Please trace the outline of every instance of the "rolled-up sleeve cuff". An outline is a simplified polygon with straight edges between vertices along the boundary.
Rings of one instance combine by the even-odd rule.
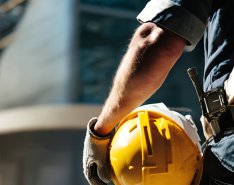
[[[180,6],[173,3],[172,1],[168,0],[151,0],[137,17],[137,20],[141,22],[141,23],[148,22],[154,22],[158,25],[163,27],[175,33],[185,39],[187,42],[186,50],[189,51],[193,50],[202,37],[205,29],[207,25],[203,22],[197,17],[191,13],[186,9]]]

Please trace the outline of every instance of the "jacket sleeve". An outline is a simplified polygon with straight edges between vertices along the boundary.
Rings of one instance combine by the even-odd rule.
[[[147,4],[137,17],[138,21],[142,23],[147,22],[154,22],[158,25],[167,29],[179,35],[187,41],[186,50],[193,50],[198,42],[202,37],[207,25],[211,10],[213,2],[213,0],[150,0]]]

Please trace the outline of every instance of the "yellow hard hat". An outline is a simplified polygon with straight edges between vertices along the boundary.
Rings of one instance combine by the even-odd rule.
[[[112,140],[110,148],[110,161],[112,169],[112,179],[115,185],[185,185],[198,184],[201,173],[201,151],[196,126],[179,113],[170,110],[163,104],[152,104],[140,107],[124,118],[120,123]],[[197,178],[193,177],[197,174]]]

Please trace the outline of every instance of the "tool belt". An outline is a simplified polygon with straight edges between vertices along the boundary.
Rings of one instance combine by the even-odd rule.
[[[202,113],[206,118],[210,125],[214,138],[219,138],[226,131],[232,129],[234,129],[234,106],[232,105],[228,105],[226,94],[225,90],[222,88],[217,88],[204,92],[198,78],[198,74],[196,69],[194,66],[193,68],[189,68],[187,71],[190,78],[196,91],[199,101],[201,107]]]

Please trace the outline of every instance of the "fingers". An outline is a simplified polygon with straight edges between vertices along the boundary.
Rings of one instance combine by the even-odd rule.
[[[90,184],[91,183],[90,185],[106,185],[106,183],[105,183],[99,178],[98,174],[98,170],[97,165],[96,163],[93,163],[89,165],[89,168],[87,176],[89,180]]]
[[[229,105],[234,104],[234,71],[232,71],[228,79],[228,80],[225,81],[224,85],[224,89],[225,89],[228,101],[228,103]]]
[[[210,139],[208,138],[212,137],[213,133],[212,135],[212,130],[206,118],[202,115],[200,118],[201,124],[202,124],[203,132],[204,135],[206,139]]]

